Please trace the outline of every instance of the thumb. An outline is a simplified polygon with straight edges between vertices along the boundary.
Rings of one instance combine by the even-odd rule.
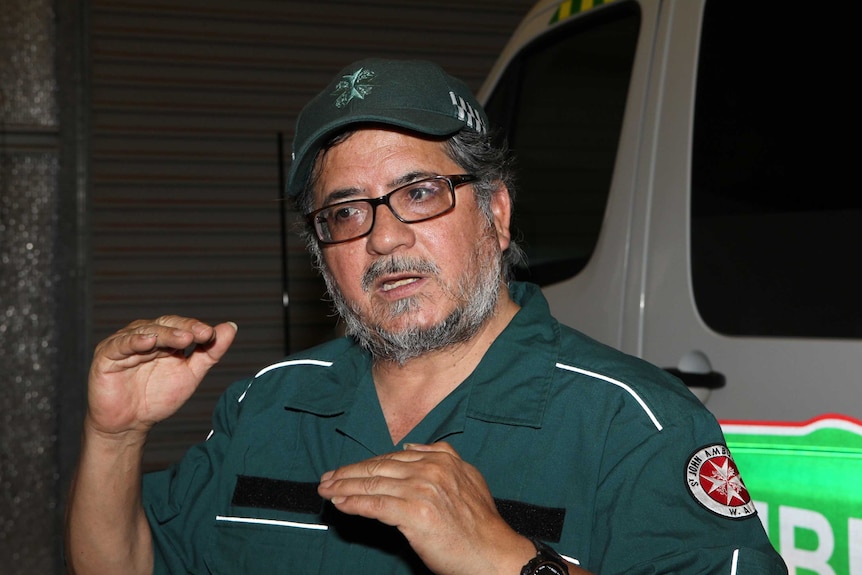
[[[200,374],[201,376],[213,366],[220,361],[232,344],[235,338],[238,328],[237,324],[233,322],[225,322],[215,326],[213,330],[213,335],[210,341],[205,344],[196,347],[189,358],[189,367]]]

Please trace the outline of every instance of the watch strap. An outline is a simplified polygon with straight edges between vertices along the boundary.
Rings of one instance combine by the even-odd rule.
[[[522,569],[520,575],[568,575],[568,567],[565,560],[554,550],[550,547],[537,539],[530,539],[536,548],[537,554]]]

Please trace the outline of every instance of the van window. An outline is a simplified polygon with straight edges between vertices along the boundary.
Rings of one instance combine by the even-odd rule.
[[[529,260],[529,267],[516,272],[517,277],[545,285],[574,276],[586,265],[596,244],[611,183],[640,21],[639,6],[633,2],[623,2],[562,23],[554,32],[525,47],[513,61],[490,97],[486,108],[492,125],[501,129],[516,155],[518,190],[514,218],[515,237],[524,248]]]
[[[862,267],[859,263],[862,246],[862,195],[858,188],[858,90],[852,83],[856,71],[855,22],[826,9],[793,10],[781,2],[748,3],[742,10],[737,3],[712,1],[706,4],[698,68],[692,160],[691,242],[692,278],[696,305],[703,320],[715,331],[730,335],[862,338]]]

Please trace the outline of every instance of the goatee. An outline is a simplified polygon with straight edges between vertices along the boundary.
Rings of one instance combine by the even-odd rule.
[[[425,295],[403,298],[391,303],[375,301],[371,313],[363,314],[358,305],[349,304],[324,265],[320,267],[335,308],[345,323],[346,333],[371,353],[375,360],[394,362],[403,365],[408,361],[431,351],[435,351],[459,344],[472,338],[494,313],[502,286],[502,261],[495,235],[489,233],[478,243],[465,270],[451,287],[438,279],[437,283],[443,289],[445,298],[455,302],[455,307],[442,321],[430,326],[410,325],[409,318],[404,318],[406,327],[398,329],[385,329],[384,324],[418,311],[424,306],[441,305]],[[440,268],[432,261],[420,258],[394,256],[376,261],[363,273],[362,288],[367,293],[376,279],[384,275],[413,273],[435,279],[439,278]]]

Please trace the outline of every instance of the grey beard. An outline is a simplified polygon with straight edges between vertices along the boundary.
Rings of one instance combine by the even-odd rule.
[[[361,317],[358,306],[352,306],[346,300],[324,265],[320,267],[335,308],[345,323],[347,334],[352,337],[377,360],[396,362],[400,365],[423,354],[456,345],[472,338],[494,313],[499,297],[502,279],[502,262],[499,252],[488,247],[496,238],[489,236],[480,241],[472,257],[477,265],[467,267],[480,270],[477,275],[463,274],[454,288],[445,295],[458,303],[455,308],[442,322],[425,328],[414,326],[396,331],[390,331]],[[437,275],[440,269],[432,262],[420,259],[391,257],[385,260],[378,260],[363,274],[362,287],[366,292],[377,277],[384,274],[412,272]],[[382,312],[392,319],[419,309],[424,298],[426,304],[435,305],[426,295],[402,299],[377,311]]]

